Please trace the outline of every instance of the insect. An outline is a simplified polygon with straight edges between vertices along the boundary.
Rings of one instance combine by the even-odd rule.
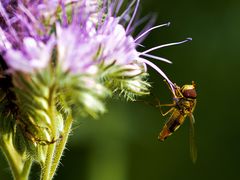
[[[193,114],[196,104],[196,100],[197,96],[195,83],[193,81],[191,85],[183,85],[181,88],[175,84],[174,89],[174,91],[170,88],[173,95],[173,103],[171,104],[163,104],[161,105],[159,102],[159,107],[161,111],[162,112],[161,108],[162,106],[166,106],[171,107],[166,113],[162,113],[162,115],[164,116],[171,113],[170,117],[169,118],[163,127],[158,137],[159,141],[163,141],[179,128],[184,122],[187,117],[189,117],[190,123],[190,137],[189,135],[190,143],[190,153],[192,161],[195,163],[197,158],[197,151],[194,139],[194,126],[195,120]]]

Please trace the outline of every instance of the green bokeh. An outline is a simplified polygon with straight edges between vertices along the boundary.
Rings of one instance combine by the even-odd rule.
[[[195,111],[196,127],[196,139],[198,147],[198,160],[194,166],[189,157],[188,132],[188,121],[172,136],[163,143],[157,142],[157,136],[166,118],[161,116],[158,110],[142,103],[128,103],[121,101],[108,102],[108,112],[100,120],[82,119],[79,127],[74,130],[69,143],[55,180],[147,180],[158,180],[163,179],[167,180],[194,179],[204,180],[216,179],[220,180],[233,179],[239,179],[240,143],[240,134],[239,130],[240,122],[239,98],[240,86],[239,82],[240,60],[240,0],[219,1],[213,0],[184,0],[180,1],[174,0],[142,0],[142,15],[152,12],[158,12],[158,24],[170,21],[172,26],[152,32],[144,43],[147,48],[160,44],[181,40],[189,36],[193,38],[192,42],[183,45],[167,48],[154,52],[154,54],[173,60],[172,66],[154,60],[158,66],[162,68],[171,79],[180,85],[189,83],[193,80],[197,83],[198,97],[198,103]],[[170,94],[162,80],[154,71],[150,71],[154,94],[166,102],[170,102]],[[3,157],[0,155],[0,180],[9,180],[10,172]],[[31,180],[37,179],[33,173]]]

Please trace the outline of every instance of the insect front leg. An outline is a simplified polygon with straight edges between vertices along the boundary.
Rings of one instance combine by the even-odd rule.
[[[171,92],[173,96],[174,98],[175,96],[175,92],[172,91],[172,89],[167,81],[165,79],[162,81],[164,81]]]
[[[161,106],[159,109],[163,117],[164,116],[165,116],[174,110],[174,108],[170,108],[167,112],[163,112]]]
[[[160,111],[163,117],[164,116],[165,116],[174,110],[174,108],[170,108],[167,112],[163,112],[161,107],[175,107],[176,104],[175,103],[169,104],[161,104],[159,99],[156,99],[158,103],[158,105],[156,106]]]

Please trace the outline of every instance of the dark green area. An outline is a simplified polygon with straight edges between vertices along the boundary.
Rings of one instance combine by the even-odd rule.
[[[74,130],[62,161],[62,165],[58,170],[56,180],[162,180],[191,180],[207,180],[216,179],[220,180],[233,179],[239,179],[240,143],[240,132],[239,97],[240,87],[238,71],[240,71],[240,0],[221,1],[197,0],[184,0],[180,1],[174,0],[142,0],[142,15],[152,12],[157,12],[159,16],[157,22],[159,24],[171,21],[171,26],[153,32],[143,44],[148,48],[160,44],[182,40],[187,37],[192,37],[193,41],[183,45],[167,48],[154,52],[154,54],[172,60],[173,64],[169,65],[153,60],[175,82],[180,85],[189,83],[193,80],[197,83],[198,103],[194,114],[196,121],[196,138],[198,149],[198,162],[193,166],[189,156],[188,133],[188,121],[172,136],[163,143],[157,141],[157,136],[166,118],[161,116],[159,111],[142,103],[108,102],[108,112],[100,120],[82,119],[79,127]],[[151,70],[151,80],[153,84],[153,92],[164,102],[170,102],[170,93],[159,75]],[[0,180],[8,180],[10,172],[2,156],[0,156]]]

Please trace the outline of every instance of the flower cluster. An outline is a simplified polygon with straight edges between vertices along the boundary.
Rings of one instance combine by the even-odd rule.
[[[131,34],[140,21],[136,21],[135,17],[138,10],[139,0],[133,1],[125,11],[120,14],[123,8],[123,1],[114,0],[110,2],[106,0],[50,0],[46,1],[38,0],[6,0],[0,2],[0,88],[1,92],[0,103],[0,145],[4,151],[15,151],[12,161],[11,166],[17,166],[15,161],[16,157],[21,160],[20,168],[13,172],[15,178],[23,176],[22,172],[29,170],[31,162],[35,161],[42,166],[42,179],[51,179],[55,172],[68,137],[71,128],[72,120],[76,114],[90,115],[96,118],[105,111],[104,99],[113,95],[119,95],[133,101],[136,96],[149,94],[150,85],[147,81],[147,65],[153,68],[163,76],[174,89],[174,85],[160,69],[146,58],[151,58],[171,63],[166,59],[149,54],[151,51],[168,46],[179,44],[189,40],[157,46],[142,52],[137,51],[137,47],[141,46],[140,42],[149,32],[160,27],[169,25],[169,23],[153,27],[149,27],[135,38]],[[127,22],[125,17],[131,17]]]

